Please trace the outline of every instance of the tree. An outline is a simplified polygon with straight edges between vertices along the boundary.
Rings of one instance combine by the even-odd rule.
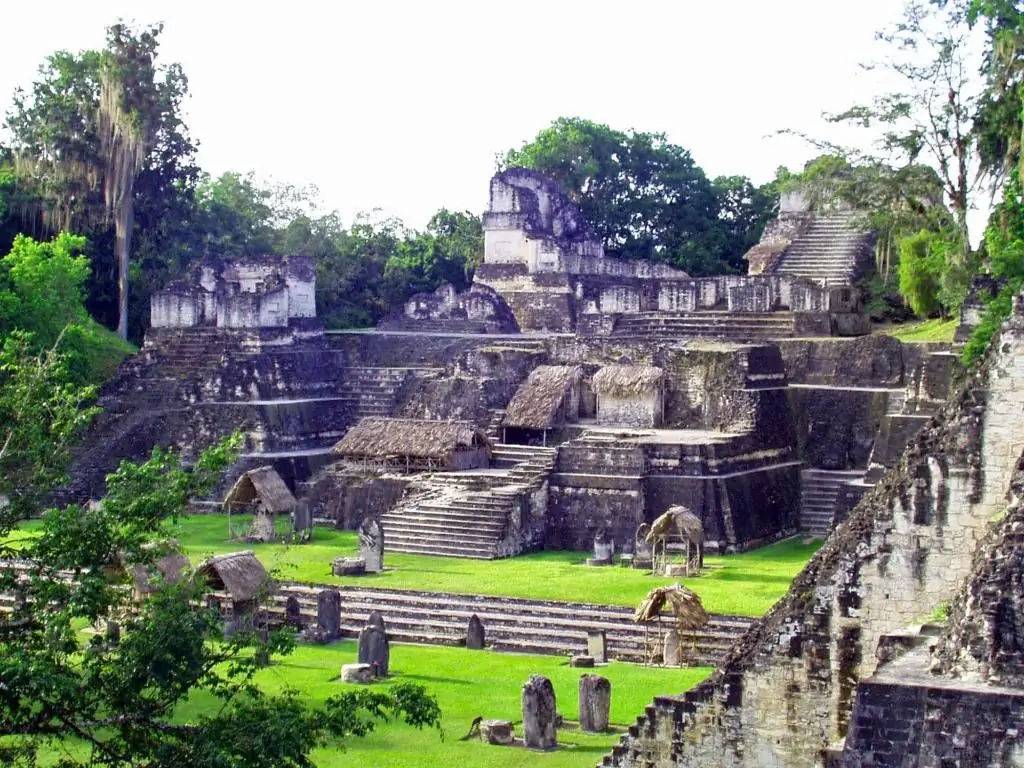
[[[880,158],[849,152],[844,156],[860,158],[860,164],[901,169],[926,164],[937,174],[955,222],[957,248],[949,253],[955,267],[966,269],[972,260],[967,216],[984,179],[976,162],[978,137],[973,124],[980,94],[971,69],[967,28],[956,13],[948,12],[925,0],[912,0],[905,6],[903,19],[891,28],[878,33],[878,38],[889,45],[892,53],[882,66],[903,80],[906,90],[878,95],[871,104],[854,106],[842,113],[828,116],[830,122],[855,124],[867,128],[880,127],[882,132],[878,145]]]
[[[180,105],[187,92],[187,81],[179,65],[157,66],[155,62],[161,25],[135,30],[118,23],[107,30],[107,46],[103,51],[59,52],[49,57],[40,69],[40,77],[28,93],[19,89],[6,122],[20,182],[29,191],[19,211],[29,233],[37,235],[74,231],[87,235],[94,249],[95,280],[102,304],[106,302],[103,266],[111,222],[114,230],[110,249],[115,252],[114,269],[117,284],[114,315],[122,339],[128,334],[130,264],[136,209],[146,210],[145,233],[180,227],[180,210],[177,223],[161,219],[178,206],[139,197],[187,197],[196,174],[192,159],[195,149],[180,118]]]
[[[729,270],[739,263],[743,253],[725,253],[719,218],[719,201],[714,188],[686,150],[668,142],[664,134],[619,131],[581,118],[560,118],[519,149],[510,150],[499,161],[499,168],[519,166],[535,169],[562,185],[601,237],[608,252],[624,258],[658,260],[698,274]]]
[[[69,375],[75,383],[100,383],[109,376],[131,348],[89,316],[84,304],[85,288],[90,272],[89,260],[80,253],[85,247],[85,238],[62,233],[52,241],[38,242],[23,235],[16,236],[10,252],[0,260],[0,339],[19,329],[32,334],[36,352],[51,347],[61,338],[60,349],[65,356]]]
[[[0,553],[5,536],[17,522],[38,511],[39,505],[53,487],[64,480],[71,449],[98,410],[87,405],[95,395],[94,387],[75,384],[68,374],[66,356],[59,350],[61,337],[57,338],[52,346],[40,351],[31,333],[15,330],[4,335],[0,341]]]
[[[927,318],[941,309],[940,297],[941,281],[946,253],[947,243],[930,231],[922,231],[915,235],[901,239],[899,246],[899,289],[915,313],[920,317]]]

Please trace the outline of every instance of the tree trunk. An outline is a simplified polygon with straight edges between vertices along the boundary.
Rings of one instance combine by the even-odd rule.
[[[115,218],[116,246],[116,258],[118,266],[119,310],[118,335],[123,339],[127,339],[128,323],[128,308],[129,270],[131,241],[134,217],[132,189],[128,189],[123,198],[119,203],[117,214]]]

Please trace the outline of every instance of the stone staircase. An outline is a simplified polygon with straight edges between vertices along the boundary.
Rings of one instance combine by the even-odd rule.
[[[616,321],[611,335],[618,337],[677,338],[708,338],[738,341],[761,341],[796,336],[794,313],[786,311],[759,312],[698,311],[673,313],[665,312],[645,312],[621,315]]]
[[[806,469],[801,471],[801,500],[799,517],[801,530],[805,531],[818,538],[826,538],[830,532],[841,485],[855,479],[862,477],[864,473],[859,471],[834,471],[815,469]]]
[[[808,230],[794,240],[786,250],[775,272],[803,277],[822,285],[851,285],[857,276],[862,259],[866,252],[867,234],[861,230],[854,227],[852,221],[854,214],[847,212],[837,212],[832,214],[815,217]]]
[[[458,473],[437,473],[424,483],[426,487],[410,496],[381,516],[386,551],[395,552],[481,559],[495,559],[509,554],[505,541],[509,533],[509,518],[523,502],[522,497],[536,487],[553,468],[557,449],[499,444],[493,448],[492,467],[508,472],[489,474],[476,472]],[[490,486],[480,490],[479,485]]]
[[[399,391],[411,376],[443,372],[443,369],[427,368],[352,367],[345,369],[339,388],[340,399],[347,403],[353,410],[353,424],[365,417],[372,416],[390,417],[395,411]]]
[[[383,616],[391,642],[436,644],[457,646],[464,643],[469,616],[476,614],[485,626],[487,646],[496,651],[544,655],[565,655],[586,653],[588,631],[605,631],[609,658],[641,663],[654,648],[659,637],[658,624],[652,624],[647,630],[633,621],[633,609],[629,607],[427,592],[290,583],[282,585],[270,608],[272,621],[284,622],[285,600],[293,596],[300,603],[302,623],[315,623],[317,594],[323,589],[337,588],[342,594],[342,631],[344,637],[355,637],[365,624],[371,611],[377,611]],[[755,620],[747,617],[713,615],[708,625],[696,634],[684,636],[684,651],[689,651],[689,663],[716,666]],[[666,614],[659,621],[663,638],[671,624],[671,618]]]
[[[502,423],[504,419],[506,411],[505,409],[491,409],[489,420],[485,430],[486,435],[490,438],[492,442],[496,443],[500,442],[502,435]]]

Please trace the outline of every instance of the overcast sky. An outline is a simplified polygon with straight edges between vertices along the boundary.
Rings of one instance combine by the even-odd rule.
[[[578,2],[565,0],[474,1],[428,0],[252,3],[184,0],[58,0],[4,4],[3,17],[9,31],[0,45],[0,107],[6,113],[15,86],[29,86],[43,57],[55,50],[101,47],[105,26],[122,17],[140,22],[164,21],[160,60],[181,62],[191,83],[186,121],[200,145],[199,162],[210,173],[252,170],[265,179],[318,186],[326,207],[339,210],[347,224],[357,212],[380,208],[420,228],[439,207],[482,212],[496,155],[529,139],[558,116],[580,116],[619,128],[662,132],[689,151],[708,175],[745,175],[758,183],[769,180],[779,164],[797,168],[815,152],[797,139],[770,136],[785,127],[826,135],[821,112],[838,111],[869,96],[877,83],[857,65],[878,55],[873,32],[899,17],[902,0],[783,0]]]

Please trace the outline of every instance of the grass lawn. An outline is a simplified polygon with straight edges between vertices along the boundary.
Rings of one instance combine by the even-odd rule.
[[[639,570],[616,567],[597,568],[584,566],[585,552],[547,551],[491,561],[399,554],[385,554],[385,572],[357,577],[337,577],[330,575],[330,564],[336,556],[358,554],[357,533],[317,526],[313,542],[301,545],[244,543],[228,540],[227,518],[218,514],[182,517],[177,525],[169,526],[169,534],[177,539],[194,563],[215,554],[251,549],[278,579],[374,587],[636,606],[654,586],[671,583],[673,579],[657,578]],[[747,553],[724,556],[706,556],[703,576],[681,580],[700,595],[708,612],[760,617],[784,594],[795,576],[822,543],[797,537]],[[31,533],[39,524],[35,520],[22,525],[12,539]],[[232,517],[233,526],[242,524],[243,516]]]
[[[183,519],[172,531],[194,562],[210,555],[250,548],[281,579],[401,589],[412,589],[635,606],[652,587],[673,581],[648,575],[642,571],[619,567],[599,568],[583,566],[586,553],[549,551],[492,561],[483,561],[393,553],[385,555],[386,572],[358,577],[335,577],[330,574],[330,564],[336,556],[358,554],[357,534],[318,526],[313,542],[303,545],[253,544],[228,541],[225,516],[194,516]],[[792,539],[751,552],[727,556],[706,556],[706,574],[684,582],[701,596],[708,611],[715,613],[761,616],[780,598],[821,542],[805,545],[802,539]]]
[[[437,768],[471,764],[483,768],[514,768],[526,764],[553,768],[594,766],[656,695],[682,693],[709,675],[711,668],[665,669],[615,663],[588,671],[570,667],[560,658],[517,655],[434,646],[391,645],[391,682],[420,683],[437,697],[442,713],[443,740],[436,730],[419,730],[401,723],[382,723],[366,738],[350,738],[342,748],[335,746],[319,749],[312,754],[318,768]],[[554,685],[558,708],[568,722],[558,733],[559,749],[548,753],[525,752],[522,748],[492,746],[475,739],[461,742],[475,716],[513,720],[517,738],[522,738],[520,691],[522,684],[534,673],[547,676]],[[356,661],[356,643],[347,641],[324,646],[298,646],[294,653],[258,674],[257,681],[268,693],[292,688],[314,705],[349,686],[338,679],[341,665]],[[605,734],[585,734],[577,729],[579,675],[591,671],[608,678],[612,685],[611,726]],[[179,723],[193,721],[218,704],[211,696],[195,696],[174,714]],[[65,750],[83,759],[87,750],[71,738],[42,758],[41,766],[54,765]]]
[[[432,646],[392,645],[391,664],[394,680],[420,683],[437,696],[443,715],[443,742],[436,731],[421,731],[402,724],[387,724],[364,739],[349,739],[346,750],[320,749],[313,756],[319,768],[352,767],[407,768],[473,765],[483,768],[513,768],[524,764],[547,766],[593,766],[655,695],[684,692],[708,675],[710,668],[662,669],[615,663],[593,670],[570,668],[562,658],[526,656]],[[509,719],[516,723],[516,736],[522,737],[520,688],[532,673],[542,674],[552,679],[560,711],[568,721],[578,718],[578,682],[582,672],[597,672],[612,682],[611,734],[585,735],[570,722],[559,734],[560,749],[551,753],[528,753],[519,748],[490,746],[477,740],[460,741],[475,716]],[[319,702],[347,685],[336,680],[342,664],[356,661],[356,643],[343,642],[325,646],[300,646],[293,655],[259,674],[259,682],[268,691],[289,686],[302,692],[311,702]],[[178,715],[187,719],[198,714],[212,703],[196,699]]]
[[[938,318],[924,321],[891,326],[881,331],[904,342],[952,342],[956,328],[959,323],[955,318],[945,321]]]

